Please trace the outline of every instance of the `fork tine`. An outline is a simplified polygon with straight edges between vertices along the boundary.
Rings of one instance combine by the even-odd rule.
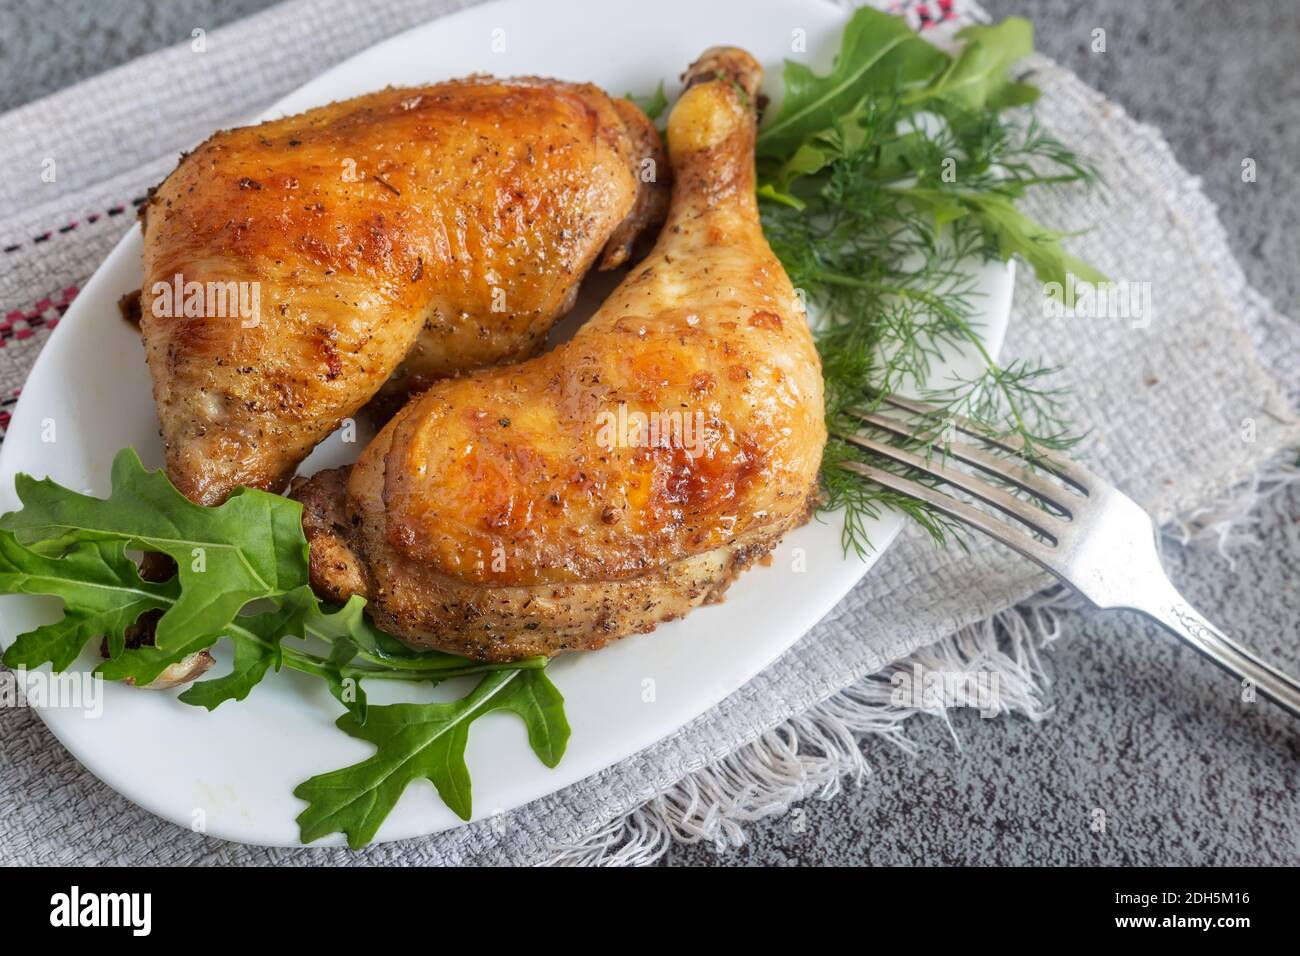
[[[891,394],[883,394],[881,398],[883,403],[912,413],[951,420],[957,429],[993,446],[1015,454],[1024,454],[1026,442],[1019,436],[994,436],[976,422],[961,416],[948,416],[936,406]],[[1099,483],[1097,476],[1076,462],[1046,449],[1035,448],[1032,453],[1043,462],[1040,466],[1072,486],[1084,495],[1089,494],[1089,488]]]
[[[1043,566],[1054,573],[1060,573],[1052,566],[1053,552],[1048,546],[1010,525],[943,492],[872,466],[852,461],[840,462],[840,467],[860,475],[896,492],[925,501],[942,514],[973,527]]]
[[[895,447],[860,434],[854,435],[836,434],[841,439],[879,455],[899,462],[943,481],[998,509],[1032,530],[1047,536],[1056,544],[1065,528],[1060,518],[1008,493],[984,480],[938,463],[906,450]]]
[[[987,452],[971,444],[963,442],[951,442],[940,445],[937,440],[929,440],[930,445],[941,450],[945,455],[969,464],[986,473],[1000,478],[1037,497],[1068,517],[1073,517],[1074,511],[1068,501],[1076,496],[1064,492],[1060,487],[1036,478],[1029,467]],[[902,437],[925,441],[908,424],[892,417],[853,409],[851,414],[874,428]]]

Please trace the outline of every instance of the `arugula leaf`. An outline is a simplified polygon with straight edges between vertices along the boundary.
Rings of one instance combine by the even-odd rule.
[[[932,98],[941,99],[965,111],[990,110],[995,111],[1034,102],[1038,97],[1038,89],[1007,77],[1007,70],[1015,63],[1033,52],[1033,26],[1029,21],[1018,17],[1011,17],[994,26],[974,25],[958,31],[957,38],[966,41],[959,55],[935,81],[924,89],[905,95],[902,99],[905,104],[913,105]]]
[[[838,159],[850,158],[868,146],[877,152],[876,178],[896,176],[922,168],[915,162],[918,150],[929,159],[933,144],[920,130],[900,131],[892,127],[925,111],[938,112],[953,126],[1038,99],[1037,88],[1006,76],[1013,63],[1032,53],[1033,31],[1031,22],[1014,16],[994,26],[968,26],[957,35],[967,42],[955,60],[913,33],[903,20],[869,8],[858,9],[845,33],[844,45],[831,73],[819,78],[801,64],[787,61],[784,82],[796,85],[796,96],[787,95],[780,112],[760,134],[757,153],[763,175],[759,194],[802,210],[805,204],[790,189],[793,180],[821,172]]]
[[[487,675],[465,698],[450,703],[400,704],[372,707],[364,725],[351,712],[338,719],[337,725],[350,735],[376,744],[376,753],[358,764],[310,778],[293,791],[310,805],[297,817],[302,843],[310,843],[336,831],[347,835],[349,846],[356,850],[371,840],[410,782],[423,777],[433,783],[444,802],[464,820],[472,815],[471,784],[464,757],[471,722],[495,710],[509,710],[524,720],[532,750],[547,767],[557,766],[570,736],[561,695],[541,670],[510,670]]]
[[[841,157],[850,153],[854,147],[850,144],[862,135],[861,127],[849,125],[817,133],[811,136],[787,159],[777,167],[770,177],[758,189],[758,194],[800,210],[806,208],[806,202],[791,191],[791,186],[796,180],[817,174]]]
[[[272,668],[279,671],[284,657],[279,641],[293,632],[296,621],[302,617],[302,610],[295,604],[287,604],[260,614],[239,616],[232,624],[230,635],[234,650],[232,669],[228,674],[194,683],[178,697],[184,703],[213,710],[222,702],[243,700]]]
[[[1072,278],[1092,283],[1105,281],[1105,275],[1065,251],[1060,242],[1066,235],[1043,227],[1016,209],[1011,197],[994,192],[980,193],[951,192],[917,187],[903,192],[908,201],[932,211],[939,226],[968,215],[987,237],[989,250],[1005,260],[1017,255],[1034,269],[1036,277],[1046,284],[1054,284],[1065,296],[1070,293]]]
[[[840,51],[829,74],[821,78],[805,65],[788,59],[783,68],[784,97],[779,112],[759,131],[757,153],[760,158],[786,158],[809,136],[834,127],[870,94],[900,95],[931,82],[951,64],[951,58],[912,31],[904,20],[864,6],[855,12],[843,34]]]
[[[277,659],[276,649],[257,642],[236,639],[232,641],[234,647],[233,668],[229,674],[193,683],[178,699],[187,704],[213,710],[221,703],[228,700],[242,701],[262,679]]]
[[[38,554],[22,546],[12,532],[0,530],[0,592],[54,596],[63,600],[65,607],[63,619],[20,635],[3,656],[5,666],[33,668],[49,662],[57,672],[68,668],[90,640],[107,635],[111,654],[121,654],[126,631],[144,612],[168,607],[175,601],[179,589],[176,581],[157,583],[142,580],[122,541],[94,541],[77,544],[61,559]]]
[[[430,684],[466,674],[489,674],[470,698],[456,704],[411,705],[427,726],[441,719],[447,727],[434,729],[430,741],[440,741],[443,769],[434,771],[458,813],[469,814],[469,779],[462,759],[469,721],[492,710],[509,709],[524,717],[535,751],[551,766],[561,757],[568,731],[559,694],[542,673],[546,658],[491,665],[439,652],[416,652],[376,627],[364,614],[365,600],[355,596],[339,609],[321,604],[308,585],[307,544],[301,528],[301,506],[286,498],[242,489],[218,508],[201,508],[179,494],[161,473],[146,471],[129,448],[114,460],[112,495],[104,501],[75,493],[50,481],[17,476],[23,509],[0,520],[0,593],[46,594],[63,600],[64,618],[20,636],[3,658],[11,666],[67,668],[92,639],[107,635],[111,655],[96,671],[106,678],[149,685],[171,664],[228,637],[234,652],[231,672],[193,684],[179,700],[211,710],[228,700],[241,701],[271,672],[287,667],[322,678],[347,711],[338,726],[391,752],[410,741],[399,709],[375,708],[382,720],[370,722],[363,681],[397,680]],[[179,573],[165,582],[144,581],[127,548],[164,552],[178,561]],[[156,644],[125,649],[125,631],[145,613],[161,611]],[[373,834],[396,798],[385,804],[372,804],[363,825]],[[326,654],[311,652],[311,642],[324,642]],[[173,622],[164,644],[163,623]]]
[[[666,95],[663,81],[661,79],[654,93],[648,96],[638,96],[630,93],[625,94],[625,98],[633,102],[653,121],[659,119],[668,107],[668,100]]]
[[[272,667],[277,671],[283,665],[320,677],[359,723],[366,722],[367,700],[362,682],[367,679],[397,679],[434,684],[456,676],[506,670],[543,668],[547,659],[539,657],[504,664],[484,663],[436,651],[416,652],[374,626],[364,614],[365,600],[355,595],[342,608],[323,607],[308,586],[303,586],[281,597],[279,607],[261,614],[238,616],[226,630],[236,649],[231,673],[197,683],[179,697],[183,702],[212,709],[227,700],[242,700]],[[323,640],[331,646],[325,658],[282,643],[285,638]],[[136,653],[130,650],[125,656],[128,660]]]
[[[164,553],[178,562],[180,596],[157,624],[156,653],[170,655],[221,633],[244,605],[254,600],[281,595],[307,581],[307,544],[301,528],[301,506],[285,498],[254,490],[238,488],[226,503],[212,509],[192,503],[177,491],[161,471],[146,472],[133,448],[119,451],[112,466],[112,492],[106,500],[79,494],[48,479],[40,480],[20,474],[15,481],[23,509],[0,517],[0,528],[14,532],[20,542],[54,554],[74,541],[120,541],[127,547]]]

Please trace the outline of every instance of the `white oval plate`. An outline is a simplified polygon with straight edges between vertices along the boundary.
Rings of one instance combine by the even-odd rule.
[[[555,662],[550,673],[565,697],[573,734],[560,767],[548,770],[530,752],[519,720],[496,713],[476,722],[468,751],[477,819],[515,808],[587,777],[661,740],[735,691],[800,638],[856,584],[873,563],[842,554],[838,521],[813,522],[786,537],[770,566],[745,573],[730,590],[726,601],[594,654],[571,655]],[[662,79],[673,95],[677,77],[707,46],[732,43],[752,51],[767,69],[766,90],[779,96],[780,64],[790,53],[792,30],[806,30],[808,64],[828,69],[848,14],[843,8],[813,0],[660,0],[650,7],[632,0],[544,4],[510,0],[467,10],[401,34],[350,59],[279,102],[263,118],[282,115],[393,85],[416,85],[483,72],[504,76],[531,74],[594,82],[614,95],[651,92]],[[100,779],[142,807],[185,828],[202,819],[207,834],[262,845],[297,845],[296,817],[304,805],[291,791],[310,776],[364,759],[373,749],[332,726],[340,711],[319,682],[288,671],[267,678],[244,702],[224,704],[213,713],[177,702],[175,692],[146,692],[112,684],[104,685],[102,715],[94,719],[77,709],[40,708],[41,717],[70,752]],[[22,471],[96,494],[107,494],[109,464],[120,447],[134,446],[150,468],[161,464],[162,455],[149,378],[137,334],[118,317],[117,298],[140,285],[141,234],[137,226],[126,235],[81,292],[43,350],[25,387],[0,455],[0,512],[17,508],[12,476]],[[378,833],[378,840],[412,838],[461,824],[422,780],[410,787]],[[994,355],[1001,344],[1010,304],[1011,272],[1008,266],[974,264],[983,298],[982,334]],[[58,616],[57,601],[18,596],[0,598],[0,639],[6,647],[22,632]],[[360,444],[343,445],[336,435],[303,465],[304,474],[353,459]],[[888,514],[867,529],[880,554],[900,531],[901,518]],[[971,355],[936,370],[935,384],[976,367]],[[792,551],[805,553],[807,573],[792,570]],[[643,682],[655,681],[654,705],[643,703]],[[97,662],[89,650],[74,667],[89,671]],[[465,685],[438,687],[439,696],[459,696]],[[41,441],[47,422],[55,423],[54,443]]]

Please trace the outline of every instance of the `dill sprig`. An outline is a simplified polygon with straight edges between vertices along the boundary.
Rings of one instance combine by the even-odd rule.
[[[955,524],[924,503],[885,489],[842,467],[854,460],[922,481],[923,476],[837,438],[858,429],[850,409],[874,409],[889,392],[910,389],[940,409],[933,422],[935,438],[953,417],[966,417],[994,436],[1020,438],[1031,458],[1038,450],[1068,448],[1077,441],[1062,413],[1062,395],[1049,366],[1021,359],[999,366],[985,350],[978,328],[980,297],[971,262],[1019,257],[1046,283],[1054,283],[1068,296],[1075,280],[1100,281],[1101,275],[1063,251],[1063,235],[1034,223],[1014,205],[1032,187],[1097,183],[1095,167],[1028,116],[1007,112],[1034,99],[1035,89],[1006,75],[1009,65],[1029,52],[1033,37],[1025,20],[963,30],[966,48],[953,59],[914,35],[899,21],[864,7],[856,13],[845,33],[841,55],[828,77],[817,77],[800,64],[786,64],[786,101],[759,137],[760,205],[766,238],[821,320],[815,333],[824,373],[829,440],[821,472],[823,510],[842,513],[844,547],[864,555],[871,547],[866,524],[886,507],[905,513],[941,544],[951,538]],[[956,348],[975,349],[986,367],[976,376],[925,389],[933,367]]]

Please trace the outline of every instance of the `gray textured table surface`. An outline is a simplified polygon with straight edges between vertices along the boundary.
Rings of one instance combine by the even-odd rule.
[[[664,859],[665,864],[979,863],[1300,864],[1300,733],[1278,714],[1260,708],[1240,709],[1196,690],[1223,677],[1190,652],[1130,617],[1067,615],[1061,638],[1049,655],[1056,713],[1039,726],[1020,720],[985,721],[963,710],[952,719],[959,746],[937,720],[911,722],[922,754],[911,759],[872,741],[865,745],[878,772],[860,789],[802,806],[798,815],[753,825],[749,844],[720,857],[707,847],[677,846]],[[1300,276],[1300,184],[1293,167],[1300,150],[1300,75],[1294,69],[1300,5],[1284,0],[1151,1],[983,0],[993,15],[1028,14],[1038,27],[1038,46],[1143,120],[1161,128],[1184,165],[1202,177],[1253,284],[1294,317]],[[0,0],[0,109],[7,109],[188,35],[195,25],[210,28],[269,5],[263,0]],[[1174,550],[1169,556],[1171,574],[1190,598],[1230,631],[1244,635],[1294,671],[1300,670],[1300,486],[1269,498],[1259,513],[1257,545],[1241,553],[1234,567],[1212,552]],[[1257,159],[1258,182],[1243,185],[1239,173],[1242,156]],[[1091,53],[1088,40],[1096,27],[1107,30],[1107,52]],[[1107,815],[1104,833],[1090,826],[1097,808]]]

